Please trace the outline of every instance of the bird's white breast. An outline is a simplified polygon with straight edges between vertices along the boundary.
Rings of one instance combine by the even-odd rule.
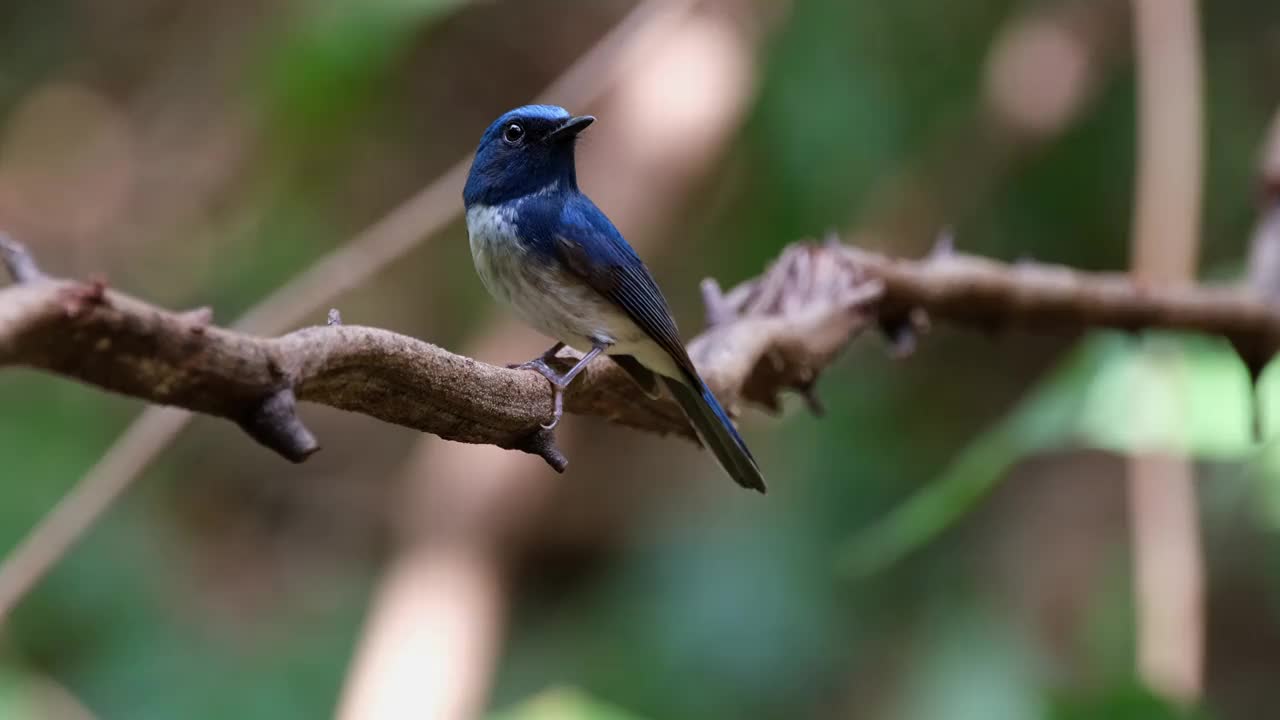
[[[504,206],[472,205],[467,211],[466,218],[474,263],[484,285],[493,296],[508,305],[526,324],[579,350],[587,350],[598,341],[612,345],[611,351],[618,352],[645,340],[644,334],[627,315],[577,277],[557,266],[533,255],[518,238],[512,209]]]
[[[509,210],[498,206],[474,205],[467,209],[466,218],[474,264],[486,289],[498,299],[507,303],[512,303],[513,284],[526,251],[516,238],[515,227]]]

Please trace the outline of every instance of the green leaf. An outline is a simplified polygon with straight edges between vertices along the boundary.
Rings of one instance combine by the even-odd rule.
[[[1090,385],[1088,402],[1078,422],[1080,441],[1086,446],[1122,453],[1158,450],[1186,451],[1201,459],[1245,460],[1255,448],[1251,427],[1253,408],[1247,370],[1227,343],[1200,337],[1177,337],[1157,335],[1144,344],[1151,352],[1139,352],[1140,345],[1131,345],[1129,352],[1115,355]]]
[[[26,718],[35,718],[34,710],[30,705],[27,698],[27,694],[24,690],[22,680],[18,674],[4,667],[0,667],[0,717],[22,720]]]
[[[277,42],[268,61],[266,95],[270,113],[276,122],[292,132],[312,132],[340,126],[350,117],[358,116],[370,99],[376,83],[428,22],[435,20],[462,4],[459,0],[335,0],[305,3],[286,37]]]
[[[1101,717],[1110,720],[1207,720],[1210,716],[1201,710],[1179,707],[1136,685],[1129,685],[1110,689],[1105,692],[1085,697],[1061,697],[1054,703],[1048,717],[1052,720],[1094,720]]]
[[[1263,478],[1259,484],[1269,516],[1280,522],[1280,452],[1270,444],[1260,449],[1252,436],[1254,404],[1246,368],[1226,342],[1197,336],[1149,335],[1141,343],[1118,333],[1101,333],[1091,336],[999,423],[975,439],[937,478],[914,494],[899,508],[852,539],[842,552],[841,565],[850,576],[865,576],[883,570],[934,539],[977,506],[1018,461],[1033,453],[1068,447],[1086,447],[1127,454],[1155,450],[1186,452],[1198,459],[1247,463]],[[1258,392],[1257,405],[1264,420],[1280,411],[1280,385],[1272,381],[1273,373],[1264,373]]]
[[[555,688],[543,692],[513,707],[490,716],[490,720],[641,720],[637,716],[591,698],[581,691],[570,688]]]
[[[907,720],[1026,720],[1044,717],[1045,704],[1040,687],[1043,675],[1032,646],[993,608],[983,603],[954,597],[938,598],[931,616],[924,621],[906,646],[913,655],[900,686],[897,717]]]
[[[0,718],[7,720],[42,720],[53,716],[50,712],[65,704],[75,702],[70,698],[62,699],[62,692],[54,693],[55,688],[41,678],[28,674],[17,667],[0,665]]]
[[[1105,334],[1086,342],[996,426],[981,435],[960,454],[938,478],[915,493],[899,508],[853,538],[842,551],[841,566],[847,574],[860,577],[881,571],[929,542],[975,507],[999,482],[1013,465],[1028,453],[1052,447],[1071,434],[1083,403],[1082,390],[1102,368],[1126,353],[1127,338]]]

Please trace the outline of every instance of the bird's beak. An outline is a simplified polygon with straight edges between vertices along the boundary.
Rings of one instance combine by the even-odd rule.
[[[570,140],[575,137],[595,121],[594,117],[589,115],[572,117],[548,134],[547,140],[551,142]]]

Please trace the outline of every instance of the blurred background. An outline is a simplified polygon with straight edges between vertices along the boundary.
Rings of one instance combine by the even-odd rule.
[[[0,718],[204,718],[868,718],[883,719],[1270,718],[1280,701],[1280,454],[1250,441],[1248,375],[1223,342],[1167,335],[1146,340],[1182,358],[1182,383],[1152,406],[1131,396],[1143,370],[1133,337],[1022,335],[935,326],[908,360],[893,359],[879,337],[860,337],[819,382],[824,418],[793,397],[776,417],[745,407],[741,424],[772,485],[767,498],[739,491],[694,447],[571,416],[558,431],[572,467],[559,477],[532,456],[442,442],[362,417],[303,407],[325,450],[294,468],[217,419],[197,418],[0,626]],[[1132,8],[1126,0],[711,0],[706,2],[526,0],[7,0],[0,24],[0,226],[29,245],[48,272],[77,277],[100,274],[119,289],[177,310],[208,305],[224,325],[361,231],[413,198],[470,153],[485,125],[575,67],[549,100],[600,117],[580,146],[581,182],[653,268],[688,338],[704,326],[697,282],[711,276],[727,287],[758,274],[786,244],[830,232],[893,255],[922,256],[945,226],[963,250],[1011,261],[1030,258],[1095,270],[1128,268],[1137,152]],[[1125,452],[1172,416],[1195,473],[1205,572],[1203,690],[1184,705],[1140,680]],[[1258,160],[1280,97],[1280,5],[1271,0],[1199,3],[1206,121],[1200,278],[1226,282],[1242,276],[1258,208]],[[386,327],[495,363],[522,361],[548,345],[492,304],[473,273],[454,179],[444,179],[444,228],[410,218],[408,253],[274,333],[321,322],[332,304],[348,322]],[[37,373],[6,368],[0,375],[0,552],[8,552],[78,481],[142,409],[139,403]],[[1262,376],[1262,406],[1280,411],[1280,390]]]

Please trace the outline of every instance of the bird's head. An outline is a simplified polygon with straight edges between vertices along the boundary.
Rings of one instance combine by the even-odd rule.
[[[556,184],[565,189],[576,189],[576,176],[574,160],[574,141],[581,132],[595,120],[592,116],[573,116],[561,107],[545,105],[529,105],[506,112],[490,125],[481,138],[464,191],[464,201],[468,207],[474,204],[494,205],[546,189]]]

